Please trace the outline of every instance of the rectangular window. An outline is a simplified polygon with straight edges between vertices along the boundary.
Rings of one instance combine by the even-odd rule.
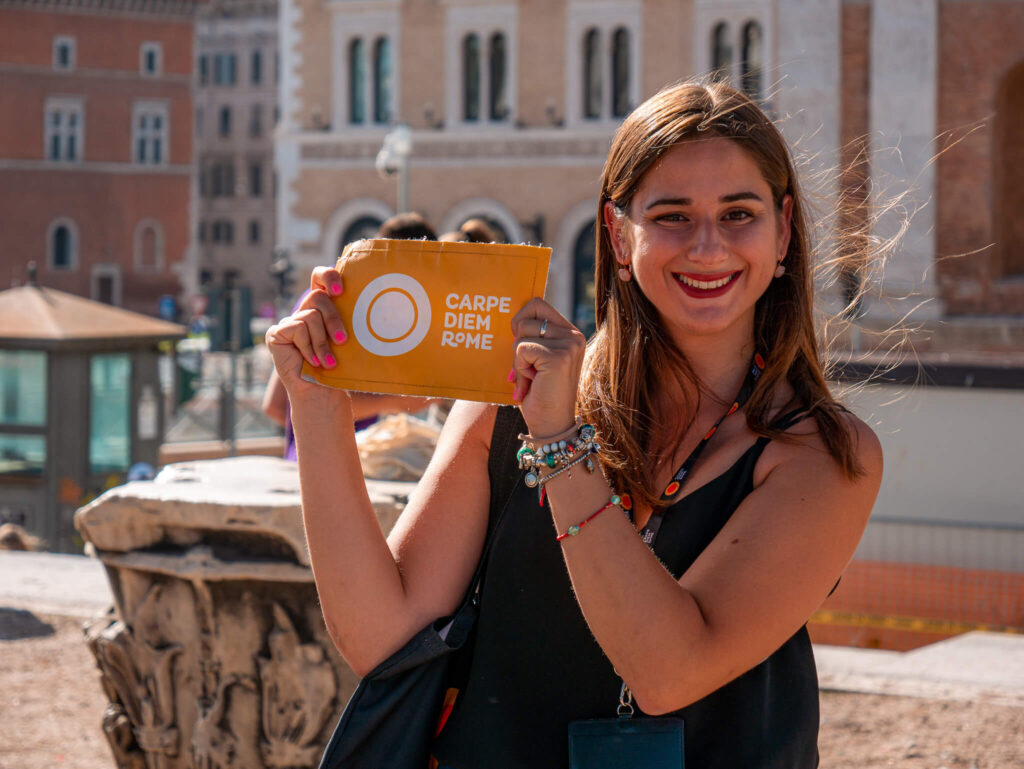
[[[258,104],[254,104],[251,109],[249,129],[249,134],[251,138],[259,138],[262,134],[262,106]]]
[[[162,44],[158,42],[143,42],[140,48],[140,70],[143,75],[152,76],[156,76],[160,74],[162,69]]]
[[[234,197],[234,192],[235,181],[234,172],[234,166],[232,160],[221,160],[213,163],[210,167],[210,193],[211,197]]]
[[[212,229],[212,242],[227,245],[232,245],[234,240],[233,223],[227,220],[218,220],[213,222]]]
[[[41,427],[46,425],[47,369],[47,353],[36,351],[18,351],[0,350],[0,425],[37,426]]]
[[[258,163],[252,163],[249,167],[249,185],[250,197],[260,197],[262,194],[262,166]]]
[[[167,109],[166,104],[153,102],[138,102],[133,105],[133,158],[135,163],[153,165],[166,165],[169,148]]]
[[[209,81],[209,58],[206,54],[199,56],[198,64],[199,85],[207,85]]]
[[[130,356],[125,354],[94,355],[90,361],[90,406],[89,465],[91,474],[118,473],[128,469],[130,462],[130,411],[131,367]]]
[[[0,433],[0,475],[33,476],[42,476],[45,469],[46,457],[46,441],[44,435],[17,435]]]
[[[200,221],[198,227],[198,239],[200,243],[205,243],[207,239],[207,223],[204,221]]]
[[[218,122],[218,131],[220,136],[225,138],[230,137],[231,133],[232,118],[231,107],[225,106],[220,108]]]
[[[68,36],[56,36],[53,42],[53,68],[60,70],[73,70],[75,67],[75,38]]]
[[[45,115],[44,152],[47,159],[53,161],[73,162],[81,160],[84,128],[82,100],[73,98],[55,98],[46,100]]]
[[[260,222],[257,220],[251,220],[249,224],[249,240],[250,244],[258,244],[260,241]]]
[[[228,86],[236,84],[237,70],[237,56],[232,53],[220,53],[215,55],[214,60],[214,81],[215,85]]]
[[[261,51],[257,49],[252,51],[250,72],[252,84],[260,84],[262,80],[262,55]]]

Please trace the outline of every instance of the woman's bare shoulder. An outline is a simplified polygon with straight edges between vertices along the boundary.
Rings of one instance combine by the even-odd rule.
[[[811,414],[784,430],[788,440],[773,440],[765,450],[755,473],[755,484],[780,466],[795,464],[803,466],[810,470],[817,468],[834,471],[840,475],[844,474],[836,461],[829,451],[823,435],[820,417]],[[873,429],[864,421],[850,411],[840,408],[836,412],[840,428],[845,430],[850,437],[856,463],[862,471],[850,481],[873,483],[880,479],[883,465],[882,446]]]

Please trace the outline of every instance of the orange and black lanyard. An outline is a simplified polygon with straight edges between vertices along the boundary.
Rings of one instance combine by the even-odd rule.
[[[660,501],[664,503],[671,502],[682,486],[709,441],[725,418],[742,408],[749,398],[765,367],[765,362],[760,354],[755,354],[753,358],[747,375],[732,405],[717,421],[678,469],[660,497]],[[663,510],[656,510],[651,515],[646,525],[640,533],[642,539],[652,550],[663,519]],[[628,516],[633,520],[632,510],[628,510]]]

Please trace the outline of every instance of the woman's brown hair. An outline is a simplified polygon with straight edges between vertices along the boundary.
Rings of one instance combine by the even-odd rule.
[[[813,288],[810,245],[806,209],[788,147],[779,130],[753,101],[727,84],[687,82],[664,89],[635,109],[617,130],[603,173],[597,221],[602,224],[605,204],[611,202],[619,213],[627,216],[633,196],[648,170],[670,149],[689,140],[719,137],[736,141],[756,163],[771,190],[777,209],[787,194],[792,198],[791,238],[784,260],[785,274],[772,282],[755,306],[755,349],[766,357],[766,367],[744,409],[751,431],[776,438],[781,433],[771,426],[774,392],[784,380],[794,389],[794,404],[808,408],[829,452],[850,478],[861,472],[852,435],[843,418],[843,409],[829,392],[819,354],[812,313]],[[579,395],[580,413],[604,435],[603,462],[613,488],[628,489],[634,498],[658,509],[660,490],[655,488],[656,453],[666,446],[654,446],[656,426],[650,421],[666,374],[675,378],[682,392],[700,390],[700,383],[663,325],[658,312],[633,281],[623,282],[616,277],[618,268],[607,226],[598,226],[596,236],[596,333],[590,342]],[[696,412],[696,403],[686,404],[691,419]]]

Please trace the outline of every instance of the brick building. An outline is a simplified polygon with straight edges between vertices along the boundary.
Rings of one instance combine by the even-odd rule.
[[[369,231],[396,207],[396,183],[375,173],[374,158],[388,130],[399,122],[411,126],[413,147],[409,175],[410,203],[444,231],[475,215],[490,219],[512,240],[542,241],[554,248],[548,297],[571,318],[586,325],[590,311],[591,238],[599,173],[610,138],[623,113],[667,83],[718,69],[766,104],[793,145],[806,171],[832,170],[817,193],[832,201],[841,192],[852,203],[898,199],[912,215],[907,232],[881,274],[873,275],[866,322],[884,326],[916,306],[915,317],[933,326],[936,346],[1024,346],[1024,216],[1016,202],[1024,186],[1024,152],[1019,132],[1024,104],[1024,1],[909,0],[894,3],[865,0],[363,0],[356,2],[281,0],[282,118],[276,141],[279,240],[305,270],[332,260],[345,240]],[[868,223],[869,234],[887,237],[907,218],[899,209],[873,222],[854,205],[852,225]]]
[[[197,262],[200,286],[215,287],[231,283],[251,289],[254,307],[274,302],[275,292],[268,270],[276,238],[275,223],[273,159],[273,132],[277,117],[278,56],[277,51],[277,3],[272,0],[214,0],[201,10],[197,22],[196,65],[196,150],[198,182]]]
[[[28,261],[36,261],[41,284],[152,315],[162,295],[180,296],[187,281],[192,192],[192,67],[196,0],[109,2],[94,0],[17,2],[0,1],[0,205],[0,287],[24,283]]]

